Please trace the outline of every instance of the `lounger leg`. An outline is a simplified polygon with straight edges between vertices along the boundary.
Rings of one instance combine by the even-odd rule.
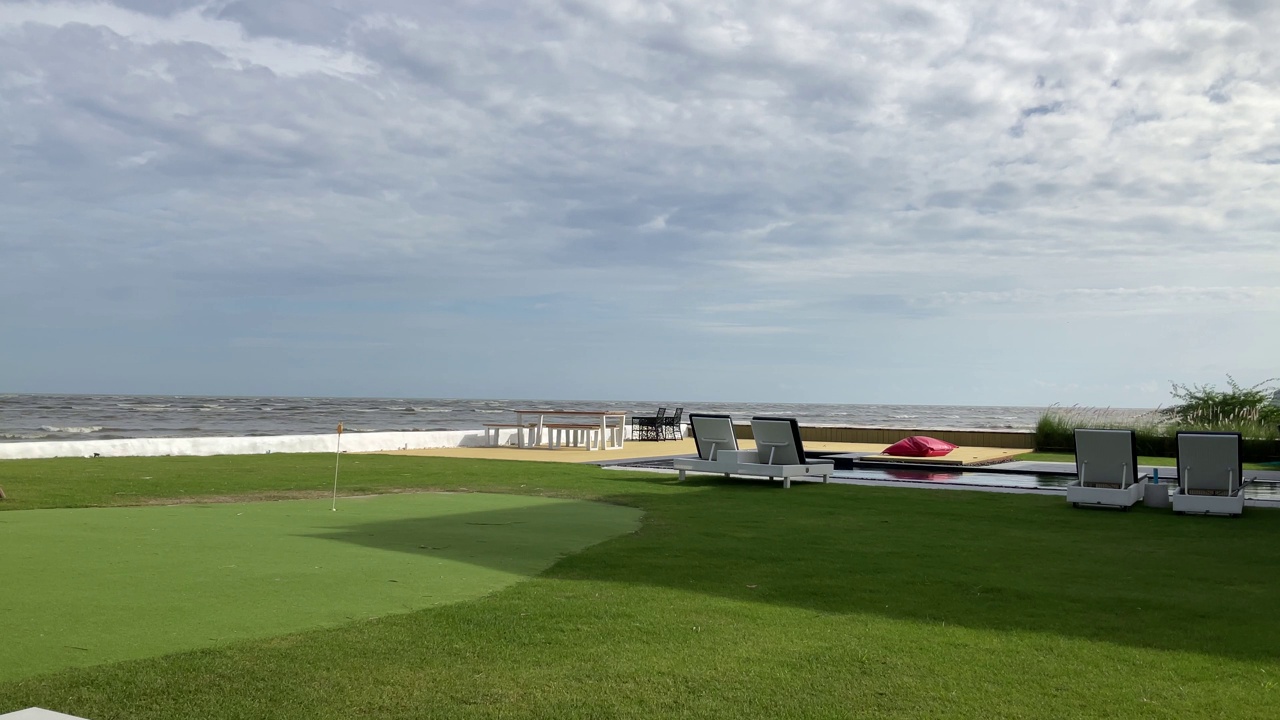
[[[684,469],[680,469],[682,470],[679,470],[679,481],[681,482],[685,481],[686,477],[686,472]]]
[[[783,488],[785,489],[789,489],[790,487],[790,478],[784,476],[783,479]]]

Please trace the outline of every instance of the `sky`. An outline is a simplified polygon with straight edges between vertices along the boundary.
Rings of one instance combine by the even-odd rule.
[[[1023,2],[616,0],[328,0],[0,2],[0,392],[286,395],[1151,407],[1170,403],[1170,383],[1252,384],[1280,375],[1280,2],[1261,0]]]

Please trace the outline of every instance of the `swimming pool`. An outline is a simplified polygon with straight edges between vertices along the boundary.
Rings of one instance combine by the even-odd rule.
[[[1065,492],[1067,485],[1076,480],[1074,475],[1006,471],[996,472],[977,470],[902,468],[855,468],[836,471],[832,477],[833,482],[868,481],[909,483],[956,487],[966,486],[975,488],[1041,490]],[[1249,482],[1244,489],[1246,499],[1280,501],[1280,484],[1272,482]],[[1160,483],[1164,488],[1172,487],[1166,483]]]
[[[1065,492],[1067,485],[1075,480],[1075,474],[1046,473],[947,468],[924,468],[917,467],[855,467],[836,470],[830,480],[835,483],[858,484],[902,483],[912,485],[1011,491]],[[1256,481],[1245,485],[1245,499],[1280,502],[1280,483],[1269,481]],[[628,469],[673,470],[673,458],[651,458],[611,464],[606,466]],[[1160,483],[1167,488],[1169,483]]]

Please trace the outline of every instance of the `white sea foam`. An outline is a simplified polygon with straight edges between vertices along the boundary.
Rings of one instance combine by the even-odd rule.
[[[147,438],[132,438],[101,440],[54,441],[0,443],[0,459],[19,459],[65,457],[176,456],[200,456],[248,454],[334,452],[338,445],[338,437],[334,432],[328,434],[248,437]],[[344,433],[341,442],[342,452],[370,452],[388,450],[484,446],[486,434],[480,430],[456,431],[384,432]]]
[[[103,430],[103,426],[72,426],[68,427],[52,426],[42,426],[40,429],[46,432],[51,433],[78,434],[87,434],[97,432]]]

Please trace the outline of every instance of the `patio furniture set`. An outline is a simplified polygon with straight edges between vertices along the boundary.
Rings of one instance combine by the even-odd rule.
[[[631,440],[683,440],[683,428],[682,424],[683,408],[679,407],[669,416],[665,407],[659,407],[655,415],[651,416],[633,416],[631,422]]]
[[[508,441],[521,448],[533,448],[543,446],[549,449],[557,449],[561,447],[583,447],[589,450],[603,450],[607,448],[619,448],[623,447],[627,413],[620,411],[602,410],[513,409],[517,420],[513,423],[485,423],[486,445],[495,446],[502,444],[503,432],[510,431]]]

